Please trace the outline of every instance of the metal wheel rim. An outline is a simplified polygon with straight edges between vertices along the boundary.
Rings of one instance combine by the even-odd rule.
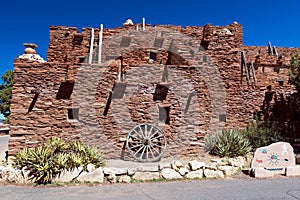
[[[151,162],[158,161],[161,157],[166,148],[166,138],[164,132],[158,127],[152,124],[151,124],[143,123],[145,124],[140,124],[136,126],[128,133],[126,141],[126,145],[129,153],[132,157],[141,162]]]

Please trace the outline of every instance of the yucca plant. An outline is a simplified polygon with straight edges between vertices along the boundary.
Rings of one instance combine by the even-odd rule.
[[[43,184],[50,183],[53,178],[54,177],[60,173],[64,167],[65,166],[57,166],[53,159],[55,159],[51,156],[53,155],[53,149],[50,148],[46,146],[42,146],[31,149],[26,148],[18,152],[14,165],[18,168],[21,169],[25,166],[30,172],[30,174],[31,178],[35,178],[35,182],[38,184]]]
[[[46,142],[42,145],[50,148],[54,151],[52,152],[55,153],[63,152],[69,148],[67,144],[60,138],[56,137],[52,137],[47,140],[46,141]]]
[[[18,152],[14,164],[19,170],[25,167],[30,171],[31,178],[35,178],[35,183],[40,184],[44,184],[51,183],[53,179],[61,174],[65,170],[73,170],[76,168],[83,167],[83,169],[86,169],[88,164],[93,164],[97,167],[104,166],[105,164],[103,157],[101,152],[96,149],[84,144],[80,141],[76,141],[69,143],[64,142],[61,138],[52,137],[40,146],[35,148],[26,148]]]
[[[88,165],[86,164],[93,163],[96,167],[100,167],[104,165],[105,164],[102,153],[97,149],[89,146],[86,146],[85,153],[84,157],[86,166]]]
[[[229,156],[227,157],[243,156],[250,152],[252,148],[248,139],[244,137],[240,131],[235,129],[230,129],[232,130],[223,130],[219,133],[218,133],[211,135],[207,135],[205,138],[205,151],[213,155],[217,155],[221,157]]]
[[[85,167],[84,166],[84,161],[83,157],[79,154],[74,153],[70,153],[69,155],[68,164],[68,169],[71,170],[72,170],[81,166]]]

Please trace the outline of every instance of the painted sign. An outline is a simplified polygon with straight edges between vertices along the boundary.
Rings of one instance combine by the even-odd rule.
[[[292,147],[289,143],[285,142],[278,142],[272,144],[268,146],[258,148],[255,152],[251,164],[251,168],[255,168],[260,167],[270,170],[273,170],[282,169],[289,166],[294,166],[296,165],[294,152]]]

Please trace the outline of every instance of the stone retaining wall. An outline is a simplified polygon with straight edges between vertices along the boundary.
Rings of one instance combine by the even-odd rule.
[[[221,178],[225,178],[234,175],[241,170],[244,165],[245,161],[243,157],[239,157],[235,158],[232,158],[228,160],[214,159],[207,163],[196,160],[190,161],[184,164],[178,160],[170,162],[148,163],[143,163],[133,165],[129,162],[121,161],[116,162],[124,162],[122,167],[113,167],[111,166],[96,168],[91,164],[87,166],[87,171],[83,171],[82,167],[71,171],[67,171],[63,173],[58,177],[53,180],[53,182],[61,183],[78,182],[103,183],[126,183],[138,181],[166,180],[183,179]],[[34,182],[34,178],[29,176],[29,172],[25,169],[19,170],[12,167],[12,164],[0,166],[0,181],[13,182],[19,184],[31,184]],[[130,166],[125,167],[125,165],[132,165]]]
[[[81,167],[72,171],[65,171],[58,177],[53,180],[53,183],[111,183],[109,184],[118,183],[127,183],[141,181],[166,180],[195,179],[213,179],[217,178],[221,179],[235,176],[243,170],[247,170],[249,168],[244,164],[249,161],[242,157],[235,157],[237,158],[221,159],[212,159],[208,162],[205,162],[197,160],[192,160],[185,163],[178,160],[170,162],[148,163],[139,164],[130,162],[122,161],[122,160],[111,162],[113,163],[118,162],[118,166],[110,166],[95,168],[93,164],[88,165],[86,172]],[[25,169],[19,170],[12,167],[12,164],[2,164],[0,167],[0,181],[21,184],[33,184],[34,178],[29,176],[29,172]],[[250,175],[256,178],[271,178],[279,175],[290,176],[300,176],[300,164],[293,167],[288,167],[278,172],[271,171],[261,168],[257,168],[255,170],[249,170],[249,175]]]

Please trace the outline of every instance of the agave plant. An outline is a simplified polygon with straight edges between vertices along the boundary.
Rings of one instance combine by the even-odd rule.
[[[206,136],[205,141],[205,150],[211,154],[220,156],[221,157],[230,156],[228,157],[243,156],[250,152],[252,148],[248,139],[244,137],[240,131],[238,130],[232,129],[234,130],[222,130],[222,132],[212,135]]]

